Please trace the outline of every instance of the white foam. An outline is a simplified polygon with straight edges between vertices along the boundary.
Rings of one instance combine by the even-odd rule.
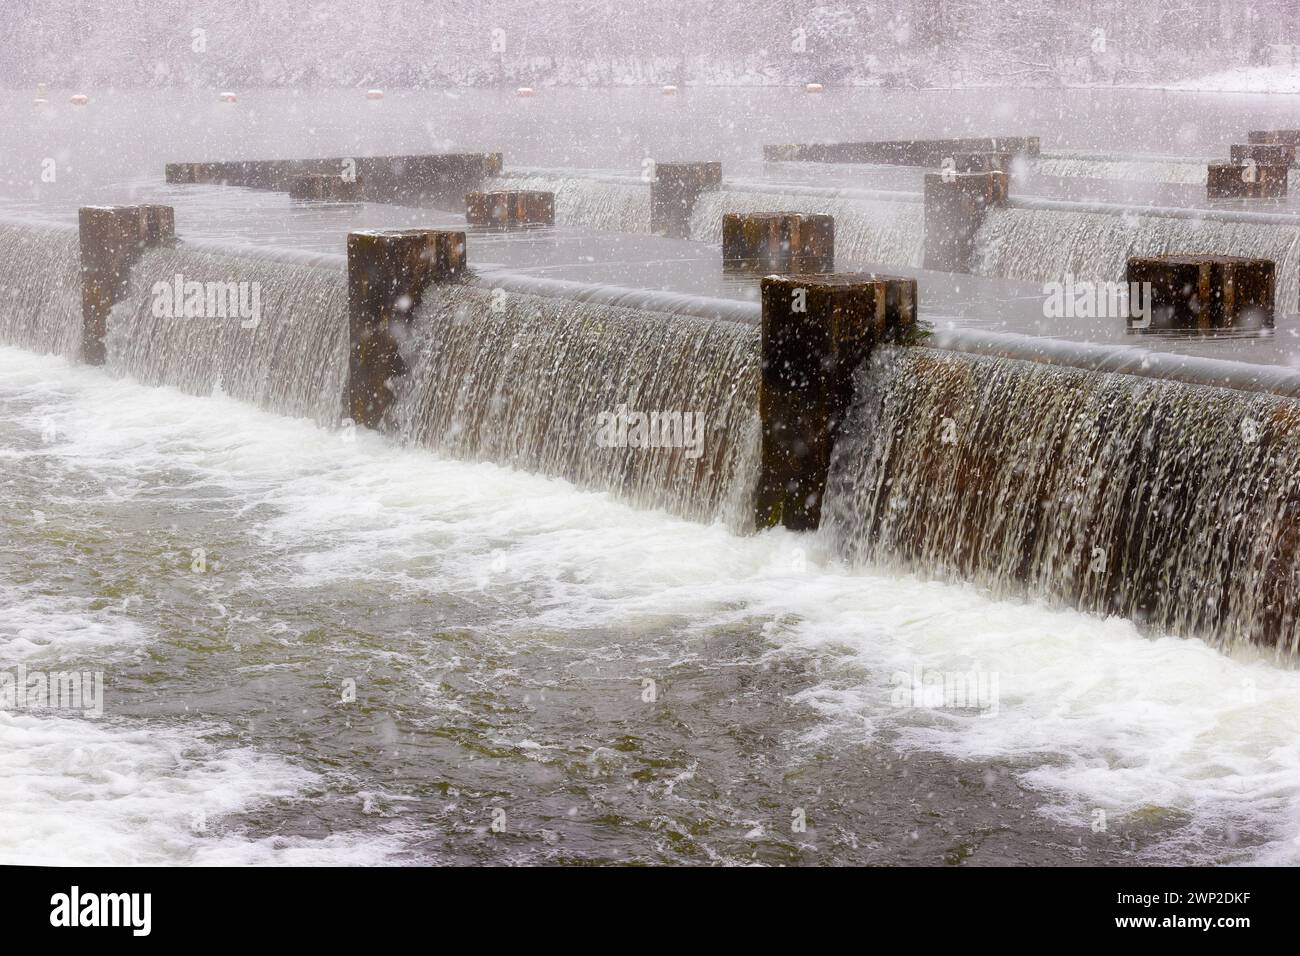
[[[180,863],[360,864],[381,862],[396,848],[382,837],[362,841],[352,837],[247,839],[227,828],[226,819],[272,800],[296,800],[317,783],[317,775],[280,757],[244,748],[219,747],[205,739],[220,727],[175,729],[155,721],[138,721],[112,716],[111,666],[122,658],[138,656],[154,636],[115,607],[94,607],[85,595],[51,593],[50,582],[19,584],[9,578],[17,568],[0,566],[0,668],[12,674],[17,665],[51,670],[73,661],[77,669],[106,667],[106,716],[98,718],[47,710],[0,711],[0,864],[121,865]],[[170,418],[159,410],[160,393],[66,365],[62,359],[36,357],[0,347],[0,400],[20,396],[25,411],[11,420],[37,434],[54,422],[54,441],[0,448],[0,457],[59,457],[65,473],[87,468],[109,479],[110,494],[129,496],[139,489],[130,479],[174,454],[165,436],[182,434],[189,416],[202,413],[202,401],[193,401]],[[107,422],[90,413],[101,400],[137,406],[139,420]],[[98,429],[122,426],[110,439]],[[13,516],[15,520],[43,520],[39,514]]]

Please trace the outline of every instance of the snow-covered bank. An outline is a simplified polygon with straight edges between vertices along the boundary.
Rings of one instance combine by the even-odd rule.
[[[1238,67],[1195,78],[1163,85],[1161,88],[1183,91],[1300,94],[1300,66],[1285,67],[1279,66],[1261,66],[1257,67]]]

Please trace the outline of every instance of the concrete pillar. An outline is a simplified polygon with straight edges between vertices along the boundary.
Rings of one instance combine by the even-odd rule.
[[[455,209],[461,208],[467,193],[480,190],[486,179],[499,174],[502,162],[501,153],[462,153],[357,158],[355,167],[359,177],[365,180],[364,197],[367,201]]]
[[[1268,131],[1252,131],[1248,133],[1247,141],[1251,144],[1280,144],[1300,147],[1300,130],[1272,130]]]
[[[762,365],[759,402],[762,427],[760,473],[755,502],[756,526],[761,529],[779,524],[791,530],[813,530],[819,525],[824,491],[834,443],[853,396],[853,374],[878,343],[888,340],[906,340],[915,326],[917,285],[914,279],[859,273],[767,276],[762,281]]]
[[[1231,164],[1242,165],[1250,161],[1259,165],[1282,166],[1290,166],[1295,164],[1297,148],[1293,145],[1278,143],[1274,144],[1235,144],[1230,147]]]
[[[1166,255],[1149,257],[1130,257],[1127,266],[1128,283],[1149,284],[1151,308],[1150,328],[1157,330],[1193,330],[1207,332],[1220,329],[1255,330],[1274,327],[1275,293],[1275,264],[1272,260],[1210,255]],[[1134,318],[1129,318],[1130,329],[1135,327]]]
[[[302,176],[321,175],[361,180],[361,197],[364,201],[458,208],[467,192],[480,189],[486,179],[500,174],[503,162],[502,153],[470,153],[403,156],[343,157],[338,158],[190,163],[170,163],[165,166],[166,182],[176,184],[203,183],[285,191],[291,191],[294,179]]]
[[[696,201],[701,193],[718,189],[722,180],[721,162],[689,162],[685,163],[655,163],[656,175],[651,187],[651,231],[655,234],[684,239],[690,238],[690,218]]]
[[[775,272],[805,274],[834,272],[834,219],[831,215],[790,212],[760,212],[756,213],[726,213],[723,218],[722,247],[724,271],[770,273]]]
[[[294,176],[289,185],[289,195],[292,200],[307,201],[355,203],[361,200],[363,185],[359,177],[351,180],[345,179],[340,175],[315,173]]]
[[[925,243],[924,268],[959,273],[970,273],[976,235],[990,209],[1005,202],[1008,194],[1008,176],[1001,172],[951,173],[926,174],[924,181]]]
[[[429,283],[453,280],[466,270],[465,233],[420,229],[353,231],[347,237],[350,348],[345,414],[356,423],[374,428],[381,427],[395,394],[395,380],[405,375],[409,368],[401,353],[414,314]]]
[[[1211,199],[1230,198],[1281,198],[1287,195],[1289,170],[1288,166],[1266,165],[1251,162],[1241,163],[1210,163],[1207,172],[1207,197]]]
[[[336,172],[338,166],[331,160],[255,160],[243,161],[188,163],[169,163],[165,165],[165,180],[171,184],[209,184],[271,190],[287,190],[294,177],[305,174]]]
[[[193,184],[197,182],[196,173],[196,167],[200,164],[188,163],[165,163],[165,182],[169,184]]]
[[[500,191],[467,193],[465,197],[467,223],[472,226],[489,227],[502,229],[527,226],[554,226],[554,196],[552,192],[529,190],[506,190]]]
[[[172,243],[175,237],[174,210],[170,206],[137,205],[82,207],[79,211],[79,239],[81,262],[83,327],[81,357],[89,365],[103,365],[106,357],[105,340],[108,315],[115,304],[122,300],[128,288],[131,269],[146,248]]]
[[[962,152],[953,153],[953,163],[955,171],[961,173],[976,173],[999,172],[1010,175],[1015,154],[1011,152],[994,152],[982,151]]]

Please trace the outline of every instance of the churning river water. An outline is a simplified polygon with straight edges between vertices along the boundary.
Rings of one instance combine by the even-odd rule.
[[[775,531],[749,537],[626,505],[543,476],[449,460],[368,434],[268,414],[220,395],[193,397],[5,347],[0,350],[0,596],[0,660],[7,669],[103,671],[103,717],[41,710],[0,712],[0,860],[55,863],[398,862],[1050,863],[1295,860],[1300,784],[1300,674],[1175,637],[1144,637],[1127,621],[988,598],[975,589],[837,565],[819,540]],[[978,671],[992,690],[967,707],[930,707],[910,682]]]

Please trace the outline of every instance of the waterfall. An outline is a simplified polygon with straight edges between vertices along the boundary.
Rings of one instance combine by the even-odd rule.
[[[80,353],[82,322],[79,240],[76,228],[0,222],[0,344],[12,345],[33,351],[75,357]]]
[[[837,253],[845,264],[877,264],[920,267],[923,258],[924,226],[919,194],[878,190],[837,189],[791,185],[774,185],[757,181],[735,181],[716,191],[705,192],[697,199],[691,218],[691,239],[720,245],[724,212],[790,211],[829,214],[835,216]],[[650,186],[637,177],[596,172],[580,173],[526,168],[512,170],[492,181],[487,188],[552,191],[555,195],[557,225],[574,226],[601,231],[648,233],[650,221]]]
[[[1226,215],[1162,215],[1134,210],[1122,213],[1099,211],[1092,207],[1064,208],[1065,204],[1013,205],[991,210],[977,238],[978,252],[972,269],[979,275],[1043,282],[1061,278],[1066,272],[1085,280],[1124,280],[1128,256],[1182,253],[1199,253],[1258,257],[1273,260],[1277,266],[1276,307],[1281,314],[1300,311],[1300,222]]]
[[[610,492],[638,506],[661,508],[697,520],[720,519],[739,527],[748,516],[756,470],[759,333],[752,325],[452,283],[428,289],[414,324],[417,331],[409,346],[411,367],[394,408],[395,431],[404,439],[459,458],[483,460],[562,477],[588,488]],[[612,447],[599,441],[598,421],[622,407],[630,413],[701,416],[703,439],[697,454],[680,447]]]
[[[1052,154],[1042,156],[1030,162],[1030,169],[1034,175],[1069,178],[1081,178],[1179,184],[1204,185],[1207,178],[1207,160],[1157,156],[1087,155]]]
[[[491,180],[484,189],[503,190],[537,190],[555,193],[555,225],[580,227],[593,230],[635,233],[650,233],[650,185],[631,176],[580,176],[555,172],[533,171],[513,171],[507,175]]]
[[[738,186],[702,194],[696,202],[692,216],[691,235],[694,240],[721,244],[723,214],[731,212],[787,211],[828,214],[834,216],[836,260],[840,267],[874,264],[897,267],[921,267],[924,251],[924,218],[922,204],[907,198],[910,194],[900,193],[897,199],[884,198],[888,192],[869,198],[851,195],[852,191],[801,189],[797,187],[757,190]]]
[[[910,569],[928,576],[976,581],[999,596],[1024,595],[1133,619],[1159,632],[1275,647],[1278,654],[1294,654],[1300,641],[1300,471],[1300,402],[1277,396],[1038,364],[1015,359],[955,354],[922,347],[881,348],[859,372],[857,397],[835,451],[826,495],[825,531],[847,557]]]
[[[347,369],[348,331],[348,296],[342,258],[224,252],[212,245],[184,243],[175,247],[147,250],[133,271],[129,295],[110,314],[107,342],[109,367],[151,385],[170,385],[195,394],[209,394],[217,387],[231,396],[281,414],[313,418],[324,425],[340,422]],[[228,309],[227,318],[212,314],[212,299],[205,299],[201,316],[163,315],[178,277],[182,283],[202,283],[207,290],[221,283],[234,294],[241,282],[249,299],[255,291],[261,315],[255,326]]]

